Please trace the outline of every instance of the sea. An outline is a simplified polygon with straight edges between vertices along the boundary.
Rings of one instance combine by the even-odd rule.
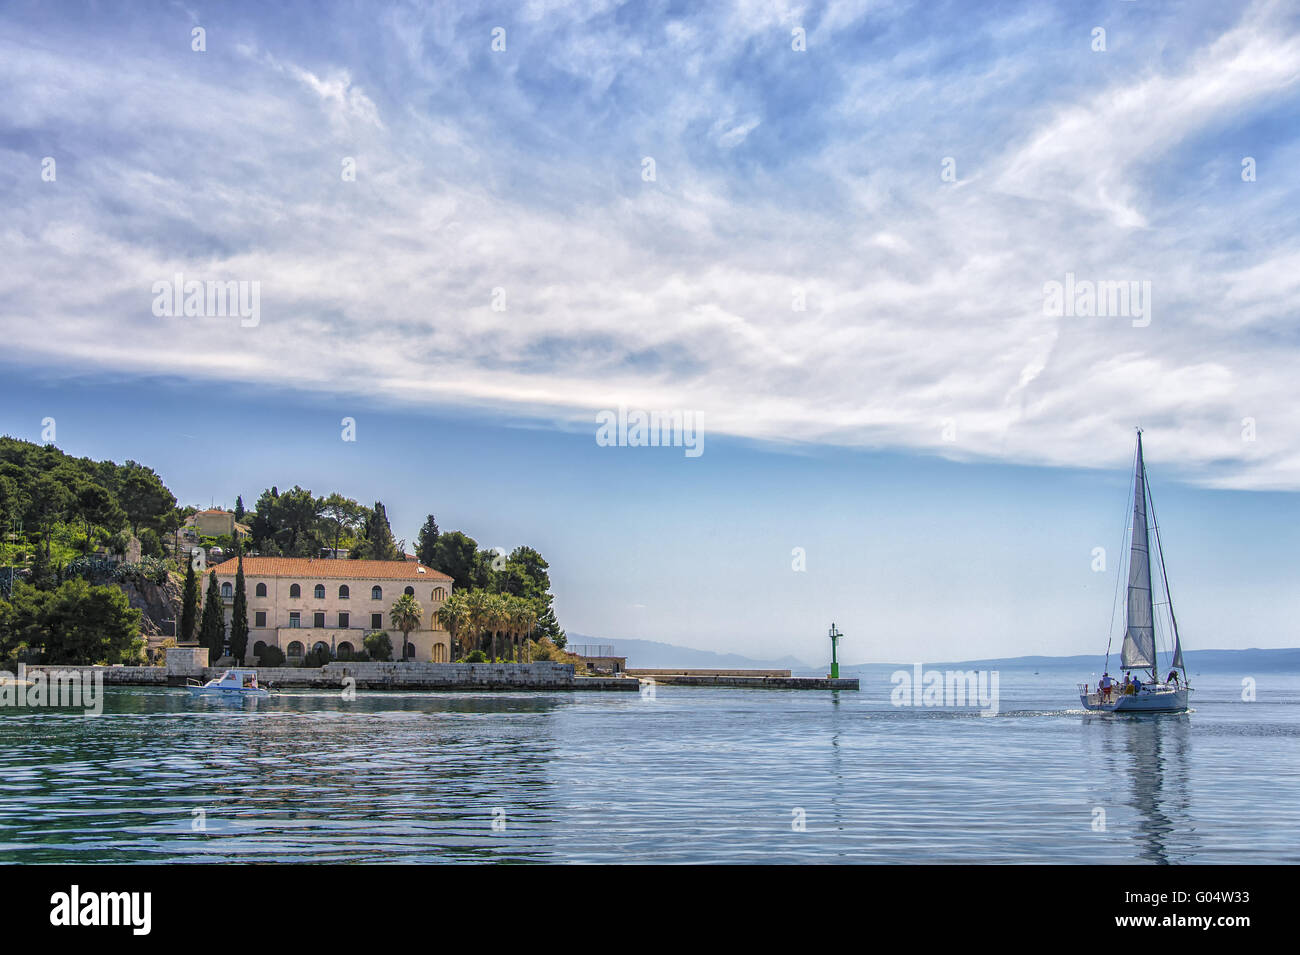
[[[0,863],[389,863],[393,862],[652,863],[1292,863],[1300,861],[1300,672],[1191,672],[1193,711],[1184,715],[1096,715],[1081,710],[1075,684],[1096,679],[1075,665],[1000,668],[997,708],[926,704],[896,691],[898,667],[860,667],[860,691],[830,691],[657,687],[651,692],[460,693],[286,692],[267,700],[232,703],[192,698],[184,689],[106,688],[101,715],[56,709],[0,708]]]

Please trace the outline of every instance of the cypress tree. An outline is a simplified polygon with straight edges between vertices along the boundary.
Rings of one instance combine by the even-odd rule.
[[[209,582],[204,602],[198,642],[209,649],[209,665],[213,665],[224,655],[225,633],[224,619],[220,594],[214,570],[209,573]]]
[[[238,663],[243,663],[247,646],[249,630],[247,616],[247,605],[242,553],[240,553],[234,593],[230,634],[230,651]]]
[[[184,587],[182,610],[179,629],[176,636],[178,642],[187,642],[193,639],[200,595],[200,588],[192,558],[187,564],[187,569]]]

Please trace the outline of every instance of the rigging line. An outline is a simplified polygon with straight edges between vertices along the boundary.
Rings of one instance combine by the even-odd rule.
[[[1163,553],[1162,539],[1158,527],[1158,520],[1156,516],[1153,497],[1148,483],[1147,492],[1151,507],[1153,523],[1155,527],[1157,546],[1161,570],[1161,576],[1164,582],[1166,594],[1166,599],[1173,631],[1175,650],[1181,650],[1175,615],[1173,609],[1172,598]],[[1184,664],[1182,668],[1186,680],[1186,669]]]
[[[1127,549],[1123,545],[1124,541],[1129,538],[1129,526],[1131,514],[1132,501],[1136,476],[1136,466],[1137,460],[1135,449],[1134,464],[1130,471],[1130,482],[1126,499],[1125,513],[1121,536],[1121,564],[1117,569],[1116,583],[1112,606],[1112,615],[1108,631],[1108,640],[1105,664],[1105,668],[1108,673],[1109,658],[1114,634],[1114,625],[1118,604],[1118,597],[1119,583],[1127,563],[1124,558]]]

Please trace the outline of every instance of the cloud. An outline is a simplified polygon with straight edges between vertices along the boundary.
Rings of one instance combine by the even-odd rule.
[[[490,30],[503,16],[471,7],[425,13],[397,6],[366,19],[322,8],[308,43],[295,21],[208,21],[209,53],[157,49],[171,25],[148,24],[145,37],[105,21],[91,40],[67,26],[38,35],[14,18],[0,34],[0,77],[13,93],[0,103],[0,189],[9,213],[0,228],[0,309],[9,360],[47,367],[178,373],[415,403],[467,403],[514,416],[589,428],[594,410],[623,406],[701,410],[710,430],[785,444],[832,443],[1051,465],[1114,466],[1127,458],[1133,424],[1147,428],[1149,456],[1204,484],[1300,489],[1300,438],[1293,376],[1300,242],[1287,211],[1296,207],[1294,114],[1300,66],[1300,31],[1283,6],[1259,4],[1220,28],[1160,41],[1164,26],[1139,9],[1111,30],[1111,53],[1073,53],[1081,27],[1032,10],[1007,18],[914,23],[886,5],[748,7],[675,19],[595,2],[580,8],[533,5],[507,26],[507,51],[491,52]],[[174,276],[261,282],[262,322],[254,329],[219,319],[157,319],[150,313],[152,283]],[[1093,281],[1151,281],[1153,320],[1044,316],[1043,285],[1069,274]],[[808,52],[790,50],[790,25],[809,24]],[[1240,180],[1241,156],[1259,156],[1259,181]],[[58,158],[57,182],[40,181],[40,159]],[[941,180],[942,158],[955,158],[958,182]],[[656,157],[656,181],[642,180],[642,156]],[[357,160],[356,182],[339,174],[344,157]],[[1245,417],[1257,420],[1257,440],[1242,441]]]

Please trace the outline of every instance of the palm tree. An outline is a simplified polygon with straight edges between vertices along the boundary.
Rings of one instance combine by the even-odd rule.
[[[527,643],[536,626],[538,615],[535,604],[528,600],[521,600],[520,622],[521,634],[521,646]]]
[[[436,613],[436,618],[440,626],[448,632],[451,646],[449,657],[453,661],[456,657],[455,651],[460,636],[467,628],[468,616],[464,592],[455,592],[449,596]]]
[[[492,662],[498,662],[500,658],[499,651],[499,636],[508,623],[508,615],[504,596],[499,594],[490,594],[488,602],[487,622],[492,634]]]
[[[490,594],[482,590],[473,590],[468,593],[466,600],[466,621],[471,641],[471,650],[480,649],[481,637],[483,632],[489,625]]]
[[[390,609],[390,621],[393,628],[401,631],[403,636],[402,653],[401,659],[405,661],[407,657],[406,651],[409,632],[418,628],[423,618],[423,609],[413,596],[409,594],[404,594],[395,601]]]

